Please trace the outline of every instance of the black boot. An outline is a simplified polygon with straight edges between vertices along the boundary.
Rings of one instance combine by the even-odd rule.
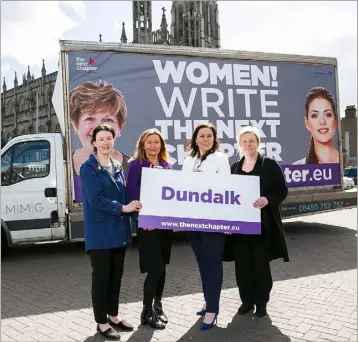
[[[157,317],[154,313],[152,307],[149,307],[144,305],[143,308],[141,315],[141,324],[143,325],[147,324],[151,327],[155,329],[163,329],[165,328],[165,324],[157,318]]]
[[[254,316],[255,316],[259,318],[261,318],[267,315],[267,305],[265,304],[257,304],[256,306],[256,310]]]
[[[243,315],[247,313],[253,309],[254,307],[254,305],[250,303],[244,303],[239,307],[238,312],[239,315]]]
[[[168,323],[168,319],[167,317],[163,311],[162,307],[161,298],[159,297],[155,297],[154,300],[153,311],[155,315],[156,315],[159,320],[166,324]]]

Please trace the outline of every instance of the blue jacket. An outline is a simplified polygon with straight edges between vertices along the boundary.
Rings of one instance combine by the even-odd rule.
[[[119,164],[115,164],[115,171],[113,177],[105,170],[100,166],[94,155],[90,155],[89,159],[80,167],[80,174],[82,186],[85,235],[85,241],[86,251],[101,249],[109,249],[123,247],[131,243],[131,231],[129,221],[129,215],[122,213],[122,206],[128,203],[124,177],[122,169]]]

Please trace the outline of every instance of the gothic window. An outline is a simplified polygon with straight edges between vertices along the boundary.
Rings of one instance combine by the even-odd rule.
[[[7,111],[8,113],[13,114],[13,110],[14,110],[12,101],[10,99],[7,103],[8,110]]]
[[[31,91],[28,96],[27,99],[27,106],[29,110],[33,110],[31,109],[35,108],[34,105],[34,100],[33,96],[32,91]]]
[[[143,28],[144,28],[144,4],[141,3],[140,6],[140,27]]]
[[[210,15],[211,31],[211,36],[216,39],[216,27],[215,22],[216,24],[215,15],[214,8],[211,8],[210,11]]]
[[[53,91],[53,89],[52,85],[50,85],[47,91],[47,100],[51,103]]]
[[[25,101],[24,96],[20,96],[19,101],[19,111],[21,112],[25,110]]]
[[[207,35],[208,33],[208,14],[207,5],[206,7],[203,3],[203,8],[204,24],[204,34]]]

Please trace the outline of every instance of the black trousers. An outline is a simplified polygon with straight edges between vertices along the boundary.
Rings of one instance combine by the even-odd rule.
[[[235,247],[234,251],[236,280],[240,296],[242,303],[259,305],[262,304],[266,304],[270,298],[270,294],[273,284],[269,260],[267,250],[267,244],[264,236],[244,235],[239,235],[235,237]]]
[[[153,300],[156,297],[161,299],[164,291],[166,276],[166,265],[169,260],[169,253],[171,242],[167,237],[167,232],[159,230],[147,231],[148,230],[138,229],[138,235],[140,264],[141,272],[143,273],[147,273],[143,288],[143,304],[147,307],[152,308]]]
[[[93,250],[89,251],[92,269],[92,302],[95,320],[99,324],[103,324],[107,323],[107,315],[112,316],[117,316],[118,314],[119,297],[122,277],[123,273],[124,263],[126,248],[121,248],[104,250]]]
[[[226,239],[226,235],[221,233],[199,232],[187,232],[187,235],[190,242],[196,258],[201,278],[203,294],[206,304],[206,312],[217,313],[219,312],[219,305],[223,279],[223,253]]]
[[[149,270],[146,277],[144,284],[144,288],[143,305],[147,306],[148,307],[152,307],[152,305],[154,297],[161,299],[163,294],[165,284],[166,272],[165,267],[164,269],[161,273],[160,270]]]

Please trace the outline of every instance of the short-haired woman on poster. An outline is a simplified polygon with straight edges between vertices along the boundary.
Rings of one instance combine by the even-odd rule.
[[[72,164],[74,179],[74,200],[78,203],[82,202],[81,182],[79,175],[79,170],[82,164],[86,161],[93,151],[92,140],[92,133],[94,128],[100,124],[107,124],[111,126],[115,133],[114,142],[118,139],[125,123],[127,118],[127,108],[122,93],[111,84],[102,81],[98,83],[88,82],[81,83],[71,90],[69,96],[69,105],[70,117],[75,135],[77,135],[82,144],[82,148],[76,149],[72,154]],[[129,157],[114,148],[110,155],[121,164],[125,173],[127,170]]]

